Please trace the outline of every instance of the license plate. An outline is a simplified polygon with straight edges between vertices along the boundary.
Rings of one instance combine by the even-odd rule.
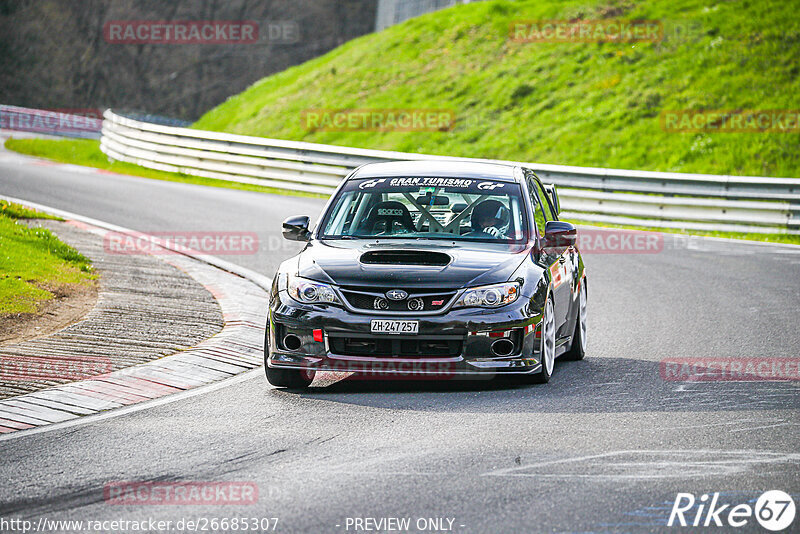
[[[374,333],[397,334],[418,334],[418,321],[400,320],[371,320],[371,332]]]

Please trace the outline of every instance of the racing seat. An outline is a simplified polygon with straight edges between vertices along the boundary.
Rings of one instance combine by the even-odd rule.
[[[374,235],[378,232],[384,234],[394,234],[394,229],[396,224],[406,231],[412,233],[416,231],[412,216],[406,206],[402,203],[398,201],[383,201],[374,205],[366,218],[358,227],[357,234],[364,235]]]

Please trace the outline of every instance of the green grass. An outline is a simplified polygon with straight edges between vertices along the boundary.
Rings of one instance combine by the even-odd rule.
[[[241,184],[177,173],[160,171],[120,161],[110,162],[105,154],[99,150],[99,141],[95,140],[75,139],[59,140],[43,139],[19,139],[9,138],[5,144],[5,148],[24,154],[39,157],[59,162],[86,166],[116,173],[147,178],[191,184],[286,195],[325,198],[325,195],[246,184]]]
[[[18,218],[53,218],[51,216],[30,210],[18,205],[0,201],[0,316],[5,314],[34,313],[40,310],[41,302],[54,298],[54,293],[71,284],[87,284],[96,278],[90,260],[71,247],[57,239],[49,230],[40,228],[29,228],[17,222]]]
[[[62,220],[62,218],[54,216],[50,214],[42,212],[22,206],[18,204],[8,202],[4,200],[0,200],[0,216],[4,216],[13,219],[37,219]]]
[[[361,37],[307,63],[263,79],[204,115],[193,127],[203,129],[283,139],[412,152],[597,167],[742,175],[800,177],[800,137],[795,133],[668,133],[661,128],[659,116],[665,110],[800,109],[800,18],[796,14],[796,3],[779,0],[737,0],[710,2],[703,0],[494,0],[459,6],[413,19],[382,32]],[[510,23],[521,20],[566,19],[653,19],[664,22],[668,39],[653,43],[512,43],[508,37]],[[301,119],[304,110],[317,109],[413,108],[453,110],[458,122],[453,130],[440,132],[356,132],[308,131]],[[691,35],[676,38],[674,28],[692,28]]]

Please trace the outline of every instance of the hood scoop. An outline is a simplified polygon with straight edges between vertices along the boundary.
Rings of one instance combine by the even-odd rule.
[[[447,254],[438,252],[415,250],[398,250],[377,250],[364,253],[360,258],[360,262],[364,264],[375,265],[407,265],[430,266],[446,266],[451,262],[452,258]]]

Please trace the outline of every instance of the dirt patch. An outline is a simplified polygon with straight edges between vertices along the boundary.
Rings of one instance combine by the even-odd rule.
[[[41,311],[37,313],[7,314],[0,314],[0,346],[15,344],[51,334],[79,321],[90,311],[94,308],[98,298],[99,283],[95,281],[90,284],[73,284],[65,285],[50,291],[55,295],[52,300],[40,302]]]

